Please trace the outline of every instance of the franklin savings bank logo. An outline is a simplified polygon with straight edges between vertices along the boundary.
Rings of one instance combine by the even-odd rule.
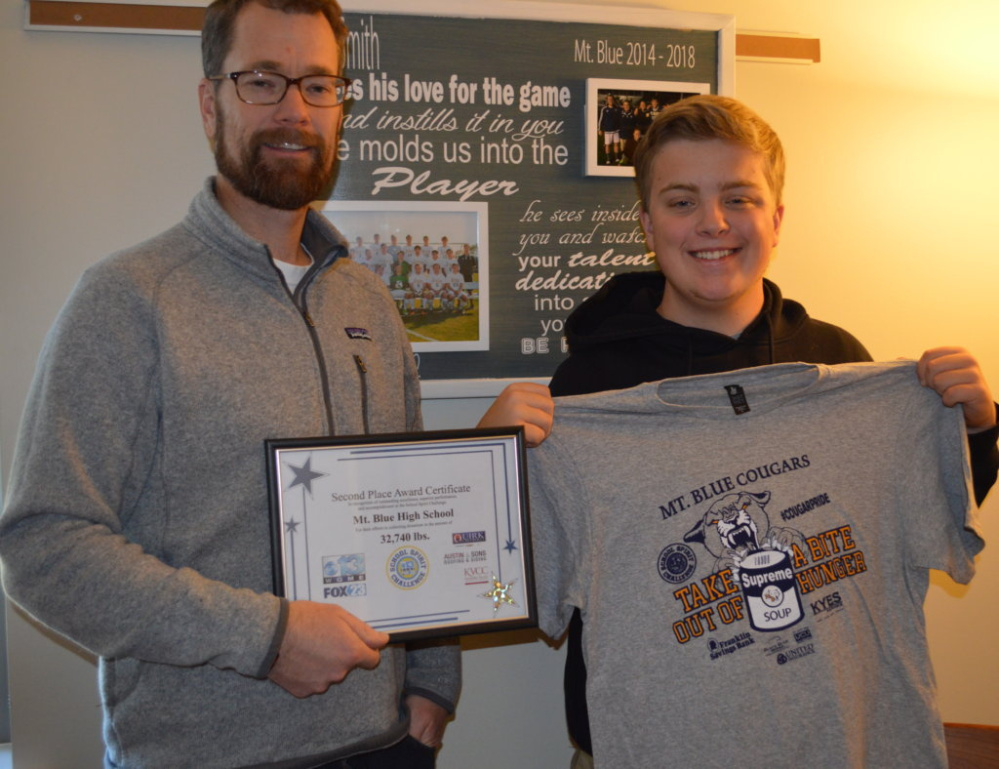
[[[388,560],[386,568],[389,579],[397,586],[402,589],[412,589],[420,586],[427,578],[429,571],[429,562],[425,553],[417,547],[407,546],[398,549],[391,554]]]

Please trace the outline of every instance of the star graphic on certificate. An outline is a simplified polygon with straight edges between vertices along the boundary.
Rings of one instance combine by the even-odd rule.
[[[288,486],[288,491],[299,484],[312,495],[311,484],[313,480],[326,475],[325,473],[316,472],[311,469],[311,458],[310,456],[300,468],[292,465],[287,465],[294,473],[295,477]]]
[[[512,586],[515,581],[505,584],[500,581],[493,574],[491,581],[493,586],[492,589],[483,594],[483,597],[491,599],[493,603],[493,609],[495,613],[502,604],[516,606],[517,603],[509,593]]]
[[[507,552],[511,553],[515,550],[518,549],[513,539],[508,539],[504,547]]]
[[[285,522],[285,529],[286,533],[291,534],[296,534],[300,522],[290,519]]]

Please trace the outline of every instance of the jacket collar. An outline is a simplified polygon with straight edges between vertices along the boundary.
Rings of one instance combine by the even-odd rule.
[[[280,283],[278,272],[274,266],[268,247],[263,243],[252,238],[224,211],[215,194],[215,177],[209,177],[192,202],[184,222],[185,227],[214,252],[264,281]],[[329,267],[334,261],[347,253],[347,241],[326,218],[311,208],[307,214],[301,241],[321,269]]]
[[[794,334],[808,316],[798,303],[784,299],[778,286],[764,278],[764,305],[760,313],[737,338],[702,329],[687,327],[662,318],[657,312],[665,287],[665,277],[658,271],[623,273],[615,276],[594,295],[586,300],[569,316],[566,326],[570,344],[574,349],[644,337],[648,337],[663,345],[686,350],[692,346],[698,354],[716,353],[735,346],[761,342],[772,347],[775,342]]]

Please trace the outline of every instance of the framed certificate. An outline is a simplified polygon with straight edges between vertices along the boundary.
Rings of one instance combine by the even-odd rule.
[[[275,594],[292,599],[338,604],[396,641],[530,627],[537,625],[522,427],[491,430],[455,430],[423,433],[271,440],[266,442],[271,512]]]

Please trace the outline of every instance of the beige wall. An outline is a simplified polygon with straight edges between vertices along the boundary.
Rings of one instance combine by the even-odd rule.
[[[989,0],[898,0],[815,2],[796,0],[681,0],[644,6],[736,14],[738,30],[793,32],[822,39],[823,62],[814,66],[742,61],[736,66],[736,93],[773,123],[785,141],[790,163],[782,244],[771,276],[816,316],[849,328],[880,358],[917,355],[929,345],[962,344],[976,352],[999,395],[999,342],[995,298],[999,275],[999,241],[993,233],[999,174],[999,52],[999,7]],[[187,37],[24,32],[18,1],[0,7],[0,137],[0,232],[2,236],[0,295],[0,465],[7,470],[21,406],[42,337],[82,268],[111,251],[131,244],[176,222],[211,166],[197,117],[198,39]],[[560,699],[562,653],[537,642],[501,645],[497,639],[476,639],[466,645],[466,692],[441,757],[441,767],[559,767],[568,755]],[[99,765],[99,718],[93,668],[12,614],[10,625],[16,767],[86,767]],[[979,559],[979,575],[969,589],[937,579],[927,602],[928,625],[945,720],[999,724],[999,657],[994,650],[999,631],[999,553],[994,546]],[[426,403],[427,421],[432,427],[474,424],[483,401]],[[982,511],[987,537],[999,542],[998,493]]]

